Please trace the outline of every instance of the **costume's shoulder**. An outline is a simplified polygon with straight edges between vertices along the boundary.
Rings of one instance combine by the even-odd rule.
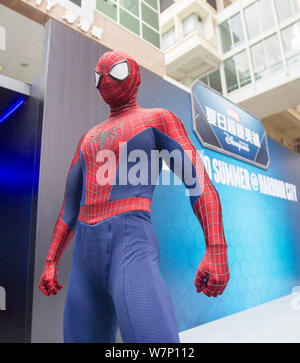
[[[105,122],[101,122],[93,127],[85,133],[82,137],[82,141],[83,143],[88,142],[90,138],[94,136],[94,135],[98,133],[99,129],[106,126],[105,125],[107,120],[103,121]]]
[[[179,119],[178,118],[172,111],[166,109],[160,108],[156,108],[152,110],[154,112],[156,116],[159,116],[166,121],[175,120]]]
[[[77,145],[77,148],[76,153],[80,152],[81,147],[84,141],[86,133],[84,133],[81,137]]]
[[[81,152],[82,147],[85,137],[86,133],[82,135],[77,145],[77,146],[73,160],[72,165],[73,166],[75,162],[77,162],[79,160]]]
[[[84,150],[85,146],[88,145],[89,141],[91,135],[93,135],[95,131],[96,131],[99,126],[100,125],[97,125],[86,132],[82,135],[79,141],[77,149],[77,153],[78,151],[79,153]]]
[[[182,126],[182,122],[178,116],[170,110],[159,108],[156,109],[156,117],[161,119],[163,122],[165,124],[171,127],[177,128]]]
[[[95,133],[97,131],[101,125],[101,123],[100,123],[96,125],[87,131],[84,135],[85,139],[86,138],[90,135]]]

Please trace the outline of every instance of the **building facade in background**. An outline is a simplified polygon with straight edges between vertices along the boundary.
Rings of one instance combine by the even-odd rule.
[[[135,34],[139,36],[146,41],[158,48],[160,48],[160,40],[159,17],[160,10],[158,0],[143,0],[139,1],[133,0],[96,0],[96,9]]]
[[[173,2],[161,13],[162,47],[165,53],[166,65],[166,71],[169,76],[189,87],[198,79],[258,116],[262,119],[269,135],[295,151],[299,151],[300,127],[299,97],[300,89],[300,0],[238,0],[230,2],[214,2],[202,0],[178,0]]]
[[[3,33],[5,36],[5,50],[0,50],[0,76],[7,76],[31,84],[39,75],[42,62],[43,36],[44,25],[51,17],[87,37],[110,49],[122,50],[132,55],[140,65],[161,76],[167,76],[189,88],[198,79],[242,106],[262,119],[269,136],[294,150],[299,151],[300,129],[300,108],[299,104],[300,74],[300,0],[50,0],[0,0],[0,25],[1,47],[4,47]]]
[[[0,64],[3,63],[3,74],[6,74],[5,68],[11,68],[9,59],[13,56],[6,56],[15,52],[10,51],[17,43],[17,37],[22,38],[27,26],[32,29],[37,27],[18,16],[14,17],[12,11],[36,24],[44,26],[51,17],[87,37],[110,49],[117,50],[122,50],[132,55],[144,67],[161,76],[165,75],[164,55],[161,49],[160,22],[159,18],[160,12],[160,0],[32,0],[0,0],[0,24],[5,26],[8,42],[7,46],[8,54],[0,54]],[[33,60],[41,59],[42,40],[37,44],[30,44],[26,53]],[[37,72],[19,80],[32,83]],[[35,38],[34,33],[30,32],[30,37]],[[19,28],[22,23],[23,31]],[[37,61],[35,65],[37,70]]]

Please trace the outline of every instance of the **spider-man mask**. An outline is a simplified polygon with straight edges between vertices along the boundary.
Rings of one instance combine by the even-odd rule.
[[[111,51],[105,53],[99,60],[95,70],[96,86],[106,103],[112,107],[116,107],[136,102],[137,93],[141,80],[139,66],[136,61],[124,52]]]

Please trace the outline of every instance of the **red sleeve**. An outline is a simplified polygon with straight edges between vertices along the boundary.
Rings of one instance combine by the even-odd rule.
[[[51,245],[46,261],[58,264],[62,256],[74,234],[73,230],[75,229],[80,207],[80,203],[82,191],[82,170],[80,164],[80,151],[85,134],[80,140],[74,157],[69,170],[65,191],[63,204],[56,223],[54,229]]]
[[[191,194],[191,202],[195,214],[200,222],[203,229],[207,248],[208,247],[217,245],[226,249],[227,246],[224,234],[222,218],[222,210],[219,196],[208,176],[201,158],[198,152],[193,144],[190,140],[187,132],[182,122],[176,115],[171,112],[163,110],[161,113],[162,124],[160,124],[158,128],[160,132],[157,138],[160,149],[174,150],[175,147],[181,151],[193,165],[197,177],[198,191]],[[185,179],[183,181],[189,189]]]

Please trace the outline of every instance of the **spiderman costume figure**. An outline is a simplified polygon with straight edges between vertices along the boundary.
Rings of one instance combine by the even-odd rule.
[[[64,342],[115,342],[118,325],[124,342],[155,343],[179,342],[173,306],[167,289],[159,271],[159,246],[151,222],[150,207],[155,184],[149,181],[149,175],[158,177],[162,165],[156,170],[152,170],[149,160],[145,168],[149,171],[140,183],[117,183],[125,175],[120,166],[125,153],[127,172],[136,160],[127,159],[128,154],[140,150],[151,159],[152,151],[178,151],[182,157],[180,166],[169,162],[170,169],[175,173],[179,166],[184,168],[190,167],[195,177],[195,183],[182,176],[182,180],[189,191],[192,207],[203,229],[206,243],[206,253],[196,273],[195,284],[197,292],[216,297],[222,294],[229,280],[226,240],[224,236],[220,199],[208,176],[198,153],[190,140],[181,120],[171,112],[163,109],[144,109],[137,104],[137,93],[141,81],[139,66],[135,60],[125,53],[112,51],[104,54],[100,59],[95,70],[96,86],[105,101],[112,108],[109,118],[83,135],[78,145],[68,176],[63,205],[54,229],[53,238],[39,286],[42,292],[48,296],[57,294],[61,288],[57,279],[58,264],[76,229],[75,247],[64,313]],[[101,168],[112,153],[116,167]],[[106,174],[103,170],[109,171],[108,182],[103,182]]]

